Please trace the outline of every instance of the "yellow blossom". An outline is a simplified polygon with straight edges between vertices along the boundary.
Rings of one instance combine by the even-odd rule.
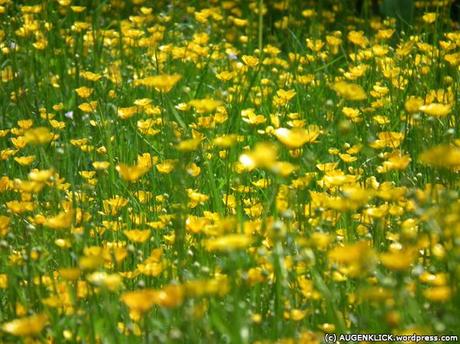
[[[409,268],[414,261],[416,255],[414,251],[407,249],[409,250],[404,250],[382,253],[380,256],[380,260],[385,267],[392,270],[404,270]]]
[[[119,289],[121,287],[122,283],[122,277],[118,274],[109,274],[105,272],[95,272],[87,276],[87,280],[91,283],[97,286],[106,288],[111,291],[115,291]]]
[[[190,139],[182,141],[176,146],[177,150],[181,151],[182,152],[188,152],[193,151],[197,149],[201,142],[201,139],[197,138],[193,138],[195,139]]]
[[[249,67],[254,67],[258,65],[259,63],[259,62],[258,58],[254,56],[244,55],[242,57],[242,61],[245,62],[243,63]]]
[[[339,81],[334,84],[332,88],[338,95],[348,100],[358,101],[367,99],[367,96],[364,90],[360,85],[343,81]]]
[[[139,107],[133,106],[131,107],[118,108],[118,109],[117,113],[119,118],[124,119],[128,119],[132,117],[137,113]]]
[[[72,224],[73,218],[73,212],[71,211],[63,211],[58,214],[58,215],[51,217],[47,217],[44,222],[43,225],[48,228],[60,230],[61,229],[65,229],[69,228]]]
[[[39,127],[35,128],[29,129],[24,133],[24,138],[26,143],[33,144],[46,144],[50,142],[58,137],[57,135],[52,133],[47,127]]]
[[[440,302],[445,302],[451,299],[452,293],[452,291],[450,287],[446,286],[437,286],[439,287],[434,287],[424,290],[423,294],[425,298],[431,301]]]
[[[436,167],[448,169],[456,170],[460,169],[460,147],[458,147],[447,145],[440,145],[429,149],[420,154],[419,158],[422,163]]]
[[[282,143],[291,149],[296,149],[301,147],[307,143],[314,143],[320,134],[320,130],[318,126],[312,125],[306,129],[302,128],[296,128],[292,129],[280,128],[276,129],[274,132],[275,137]]]
[[[93,89],[84,86],[76,89],[75,90],[79,97],[83,98],[87,98],[92,94],[93,90]]]
[[[369,42],[365,35],[363,31],[350,31],[347,37],[349,41],[358,46],[363,47],[367,46]]]
[[[258,167],[263,168],[270,168],[276,160],[277,155],[277,151],[276,147],[272,144],[268,143],[258,143],[254,148],[254,150],[243,154],[239,157],[239,161],[245,169],[250,171]]]
[[[150,238],[151,232],[150,230],[139,230],[133,229],[135,230],[126,230],[123,232],[128,239],[136,243],[142,243],[146,241]]]
[[[424,22],[430,24],[434,23],[437,17],[437,13],[433,12],[429,12],[429,13],[424,14],[422,18]]]
[[[182,77],[178,74],[169,75],[167,74],[160,75],[152,76],[140,79],[134,81],[134,86],[143,86],[155,88],[157,91],[166,92],[164,93],[170,92],[172,88],[173,88]]]
[[[44,314],[36,314],[31,316],[23,318],[16,319],[9,322],[5,323],[1,326],[2,330],[12,335],[17,336],[34,336],[39,334],[43,329],[46,325],[48,321],[48,317]]]
[[[110,162],[106,161],[94,161],[92,164],[95,169],[98,170],[105,170],[110,166]]]
[[[207,239],[205,242],[205,246],[207,250],[212,251],[230,251],[239,249],[243,249],[250,245],[252,239],[248,236],[241,234],[231,234],[222,236],[212,239]]]
[[[356,277],[367,272],[371,268],[373,267],[375,254],[373,250],[370,246],[368,242],[362,241],[354,244],[350,244],[342,247],[337,247],[328,252],[328,256],[329,260],[343,266],[347,268],[347,272],[351,277]]]
[[[222,102],[218,100],[207,98],[203,99],[198,99],[190,100],[188,104],[194,108],[197,113],[207,113],[212,112],[218,108],[221,104],[222,106]]]
[[[11,219],[9,217],[2,215],[0,215],[0,237],[6,236],[5,235],[8,233],[10,222]]]
[[[430,116],[437,117],[444,117],[448,115],[450,113],[451,109],[451,105],[445,104],[436,103],[432,103],[428,105],[421,105],[419,109],[426,114]]]
[[[116,166],[116,168],[119,173],[121,178],[126,181],[131,182],[135,182],[145,174],[151,169],[145,166],[138,165],[130,166],[122,163]]]

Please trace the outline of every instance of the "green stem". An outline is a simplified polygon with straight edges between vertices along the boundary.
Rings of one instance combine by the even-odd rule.
[[[262,54],[263,42],[263,0],[259,0],[258,7],[258,42],[259,54]]]

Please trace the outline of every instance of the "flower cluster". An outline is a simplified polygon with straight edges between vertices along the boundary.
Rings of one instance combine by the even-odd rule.
[[[26,2],[0,0],[0,342],[14,342],[21,336],[26,343],[103,342],[151,342],[320,343],[325,332],[357,332],[406,334],[455,332],[459,329],[460,233],[460,120],[459,116],[460,34],[448,13],[449,1],[414,1],[414,23],[404,31],[398,19],[377,17],[359,19],[345,1],[163,1],[130,0],[86,1],[60,0]]]

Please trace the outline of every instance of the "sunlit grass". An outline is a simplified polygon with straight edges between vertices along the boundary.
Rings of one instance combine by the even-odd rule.
[[[221,342],[242,343],[285,342],[319,343],[325,333],[397,333],[459,334],[460,221],[459,174],[460,169],[459,96],[460,33],[448,15],[450,2],[415,1],[413,22],[374,16],[367,6],[362,20],[347,1],[154,1],[38,1],[0,1],[0,342],[86,342],[125,343]]]

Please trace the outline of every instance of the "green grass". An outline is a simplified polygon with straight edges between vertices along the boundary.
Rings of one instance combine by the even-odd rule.
[[[61,1],[26,2],[0,1],[0,342],[26,342],[179,343],[209,343],[322,342],[325,333],[459,334],[460,210],[458,174],[460,168],[458,31],[449,18],[448,7],[430,7],[430,2],[415,2],[413,22],[367,15],[368,21],[356,16],[351,2],[320,2],[222,1],[79,1],[79,6]]]

